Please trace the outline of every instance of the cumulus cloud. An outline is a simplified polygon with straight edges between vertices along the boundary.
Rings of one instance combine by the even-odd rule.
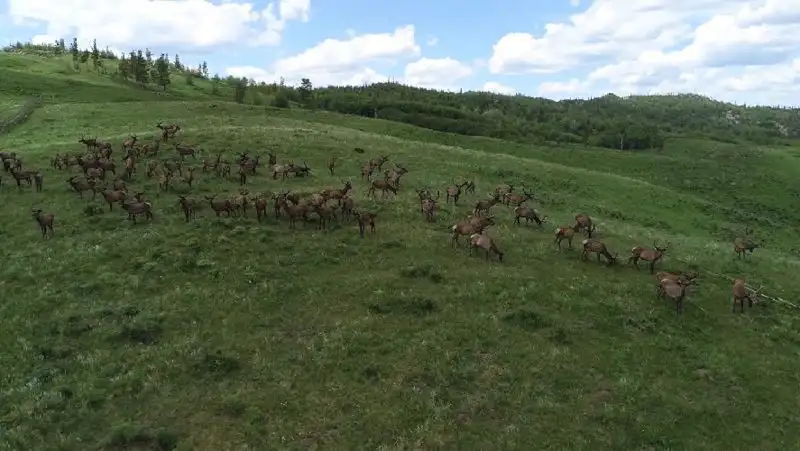
[[[45,24],[47,28],[46,37],[65,37],[76,35],[82,42],[96,37],[99,42],[118,47],[171,45],[200,48],[242,42],[251,45],[278,45],[288,21],[309,21],[310,0],[278,0],[259,10],[253,3],[228,2],[216,3],[206,0],[130,0],[126,2],[111,2],[95,0],[8,0],[8,12],[15,24],[20,25],[32,22]]]
[[[468,65],[451,58],[441,58],[437,59],[427,58],[422,58],[407,65],[404,72],[404,83],[415,86],[425,87],[430,89],[449,90],[457,90],[460,82],[473,74],[473,69]]]
[[[380,81],[387,81],[389,77],[381,74],[369,65],[383,62],[400,60],[420,55],[421,50],[415,38],[415,29],[412,24],[396,28],[392,33],[378,33],[354,35],[345,40],[327,39],[299,54],[278,60],[268,68],[260,68],[249,66],[227,68],[227,74],[239,77],[245,76],[259,81],[272,82],[283,77],[287,83],[296,84],[302,78],[310,78],[315,85],[322,86],[334,84],[346,84],[355,85]]]
[[[514,95],[517,91],[513,88],[497,82],[489,81],[484,84],[481,91],[491,92],[499,94],[510,95]]]

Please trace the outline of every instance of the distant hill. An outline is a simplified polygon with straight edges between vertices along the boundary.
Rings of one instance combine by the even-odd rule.
[[[620,97],[610,94],[598,98],[556,101],[519,95],[509,96],[483,92],[444,92],[390,83],[355,86],[313,88],[313,79],[298,87],[211,76],[201,68],[191,69],[184,67],[177,61],[168,61],[169,83],[158,87],[157,62],[148,50],[135,52],[122,61],[108,51],[98,51],[98,65],[94,65],[91,50],[81,50],[71,61],[69,50],[63,42],[52,45],[15,44],[0,53],[0,93],[6,97],[0,100],[0,113],[14,105],[21,104],[30,96],[43,95],[44,101],[81,102],[103,97],[108,101],[189,100],[235,100],[241,103],[328,110],[348,114],[385,119],[456,134],[501,138],[518,142],[572,144],[630,150],[661,148],[665,139],[672,137],[704,137],[725,142],[748,142],[760,144],[785,144],[800,137],[800,110],[735,105],[692,94]],[[124,69],[132,61],[141,60],[142,70]]]

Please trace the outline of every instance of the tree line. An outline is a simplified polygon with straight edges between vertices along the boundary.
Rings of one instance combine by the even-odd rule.
[[[323,110],[406,123],[438,131],[532,143],[568,143],[625,150],[658,149],[671,136],[694,136],[726,141],[747,141],[762,144],[784,143],[799,136],[800,110],[734,105],[692,94],[620,97],[610,94],[595,98],[556,101],[519,95],[510,96],[484,92],[451,92],[426,89],[389,82],[357,86],[332,86],[315,88],[310,79],[304,78],[298,86],[288,86],[283,79],[270,83],[229,76],[225,78],[210,73],[205,60],[195,68],[186,67],[177,55],[162,53],[157,57],[148,49],[134,51],[119,56],[108,50],[100,50],[95,40],[90,49],[80,49],[75,38],[68,47],[62,39],[50,45],[14,44],[4,51],[34,50],[41,53],[71,54],[74,64],[91,62],[94,69],[108,73],[108,62],[117,63],[111,75],[144,87],[152,83],[166,91],[176,75],[190,85],[197,79],[210,80],[213,95],[222,95],[219,87],[223,82],[230,86],[234,102],[285,108],[296,107]]]

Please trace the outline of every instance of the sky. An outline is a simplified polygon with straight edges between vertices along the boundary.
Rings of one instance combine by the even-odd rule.
[[[800,106],[800,0],[639,0],[635,1],[611,0],[499,0],[491,5],[450,0],[273,0],[129,0],[122,2],[87,0],[0,0],[0,44],[17,41],[51,42],[56,39],[77,37],[83,47],[96,38],[99,46],[121,51],[148,47],[155,53],[180,54],[183,61],[195,64],[205,60],[212,72],[270,82],[283,78],[290,85],[308,77],[315,86],[370,83],[391,80],[417,86],[451,90],[478,90],[561,99],[593,97],[607,94],[696,93],[741,104]]]

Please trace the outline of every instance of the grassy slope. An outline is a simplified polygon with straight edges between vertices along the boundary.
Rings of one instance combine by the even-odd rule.
[[[717,273],[745,275],[787,299],[796,299],[797,246],[789,232],[796,221],[789,190],[799,165],[796,149],[749,148],[698,141],[674,141],[663,153],[635,155],[596,150],[529,148],[487,139],[448,136],[392,123],[301,111],[277,111],[226,104],[164,102],[90,103],[93,87],[87,87],[69,103],[46,105],[9,136],[0,137],[0,148],[22,152],[27,165],[45,170],[46,186],[42,195],[4,185],[0,190],[2,250],[0,322],[0,440],[14,449],[81,449],[153,435],[186,449],[290,448],[355,449],[432,447],[593,449],[784,448],[798,440],[798,322],[792,312],[767,304],[741,315],[730,314],[729,281],[706,275],[682,317],[654,298],[652,277],[628,267],[612,269],[578,261],[577,252],[556,253],[551,244],[553,223],[542,229],[512,226],[510,212],[498,206],[499,226],[492,231],[508,254],[503,266],[450,248],[446,227],[466,212],[471,196],[458,209],[445,208],[434,226],[419,220],[412,186],[442,187],[458,176],[474,176],[480,196],[501,180],[525,181],[542,193],[541,209],[559,224],[568,222],[578,210],[598,218],[600,235],[617,252],[661,238],[674,244],[665,267],[700,266]],[[327,232],[290,230],[285,220],[215,219],[205,210],[195,223],[184,224],[174,193],[162,194],[140,174],[135,185],[146,190],[157,210],[154,224],[130,226],[119,211],[86,218],[82,211],[87,202],[66,190],[66,174],[47,169],[47,159],[57,151],[78,150],[77,135],[85,129],[118,143],[127,133],[145,134],[159,118],[184,124],[186,141],[201,143],[205,153],[231,145],[236,150],[280,149],[281,157],[304,159],[316,169],[333,153],[343,159],[341,174],[355,178],[361,156],[349,150],[358,145],[372,154],[389,153],[412,169],[398,200],[365,201],[365,186],[356,182],[359,203],[379,212],[378,233],[360,241],[352,223]],[[769,245],[746,263],[732,259],[730,239],[747,221]],[[334,186],[339,180],[320,171],[310,180],[273,181],[263,175],[252,180],[252,192]],[[42,244],[29,213],[33,205],[56,213],[56,239]],[[235,193],[237,184],[205,175],[191,194]],[[737,178],[747,168],[756,168],[755,175]]]

